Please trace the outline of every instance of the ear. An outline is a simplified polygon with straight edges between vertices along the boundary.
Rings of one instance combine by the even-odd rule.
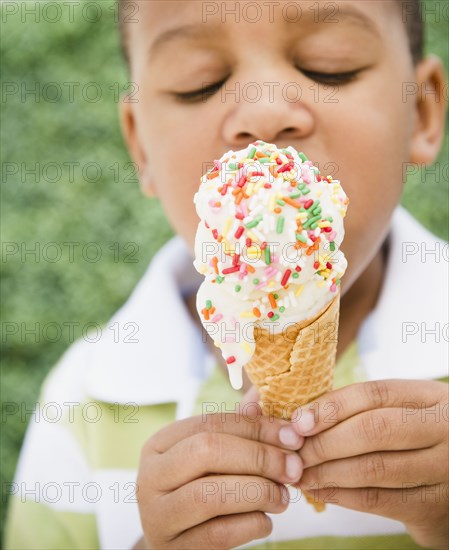
[[[149,197],[156,197],[156,191],[153,182],[149,165],[143,149],[140,142],[136,126],[136,115],[133,108],[133,103],[129,102],[127,95],[123,95],[120,100],[119,106],[120,112],[120,119],[122,132],[129,154],[137,166],[141,190],[143,194]]]
[[[428,56],[416,66],[416,86],[415,121],[409,159],[414,163],[427,165],[432,163],[436,158],[441,147],[444,134],[445,117],[447,100],[445,96],[446,84],[443,66],[441,60],[435,56]]]

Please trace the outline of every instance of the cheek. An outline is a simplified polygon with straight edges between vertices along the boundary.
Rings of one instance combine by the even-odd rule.
[[[330,116],[338,116],[339,120],[334,120],[333,124],[341,138],[328,147],[333,150],[330,159],[338,159],[339,170],[337,174],[350,200],[345,226],[346,233],[342,248],[348,259],[348,270],[345,276],[345,285],[347,289],[364,270],[376,254],[387,234],[392,213],[399,201],[403,186],[403,167],[408,158],[408,145],[410,141],[410,116],[409,107],[402,102],[401,91],[401,82],[396,78],[390,89],[376,90],[376,85],[364,92],[355,93],[355,97],[342,99],[338,108]]]
[[[150,167],[157,195],[174,230],[184,238],[192,250],[198,219],[193,202],[193,197],[199,186],[201,176],[211,166],[214,156],[212,129],[205,123],[213,115],[198,107],[189,108],[172,106],[165,108],[158,102],[149,102],[142,107],[139,120],[148,121],[143,125],[141,138]]]

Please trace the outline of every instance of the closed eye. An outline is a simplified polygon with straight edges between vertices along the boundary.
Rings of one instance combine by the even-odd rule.
[[[206,85],[204,85],[199,89],[191,91],[185,92],[178,92],[174,94],[176,98],[182,101],[191,102],[206,101],[210,97],[214,95],[223,85],[226,82],[227,78],[219,82]]]
[[[331,86],[335,86],[342,85],[352,82],[358,75],[362,71],[359,69],[352,71],[337,73],[326,73],[310,71],[299,69],[305,76],[316,82],[327,85]]]

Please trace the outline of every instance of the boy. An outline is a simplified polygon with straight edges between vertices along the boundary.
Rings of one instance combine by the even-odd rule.
[[[447,547],[447,496],[448,484],[447,385],[439,380],[447,376],[447,348],[443,337],[423,343],[412,330],[418,324],[445,326],[447,305],[446,266],[436,262],[422,262],[419,253],[401,257],[404,243],[445,247],[398,206],[404,162],[431,164],[441,147],[445,114],[443,70],[437,58],[422,59],[418,15],[398,1],[348,1],[331,3],[302,1],[294,13],[270,2],[261,13],[250,13],[251,3],[176,1],[138,2],[138,23],[122,25],[132,80],[139,86],[139,102],[122,104],[123,131],[130,153],[138,165],[143,192],[159,197],[169,219],[179,236],[162,248],[126,306],[111,321],[138,323],[140,343],[126,346],[104,338],[93,350],[82,343],[73,346],[45,383],[40,403],[56,401],[83,404],[58,423],[34,422],[29,429],[16,476],[18,492],[12,499],[7,547],[80,548],[230,548],[268,537],[264,547],[290,548],[384,548]],[[240,394],[229,389],[221,359],[202,342],[194,302],[199,280],[190,263],[197,220],[192,200],[205,164],[230,149],[241,149],[256,139],[301,149],[323,166],[333,161],[350,200],[343,250],[350,264],[343,283],[336,387],[314,403],[314,413],[305,408],[294,423],[239,414]],[[325,513],[317,514],[293,488],[287,498],[286,483],[306,489],[316,500],[328,502]],[[35,483],[62,491],[37,503],[24,497],[28,487]],[[404,82],[436,93],[403,99]],[[438,290],[439,300],[427,299],[429,285]],[[192,416],[223,409],[238,412]],[[248,402],[256,397],[247,382]]]

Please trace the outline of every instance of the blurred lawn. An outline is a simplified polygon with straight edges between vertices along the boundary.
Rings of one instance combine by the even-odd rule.
[[[63,86],[63,98],[57,102],[35,101],[31,94],[22,102],[19,93],[2,100],[2,162],[24,164],[29,169],[38,163],[45,176],[36,183],[30,173],[23,182],[20,173],[6,178],[4,164],[2,176],[2,241],[33,249],[35,242],[41,242],[41,259],[29,255],[22,261],[21,252],[2,260],[3,323],[2,330],[1,398],[3,402],[17,402],[32,410],[43,377],[70,343],[70,334],[64,322],[80,323],[74,331],[75,338],[81,336],[80,328],[91,322],[104,323],[125,300],[146,268],[153,254],[172,234],[157,202],[142,198],[122,142],[117,115],[116,92],[123,89],[128,79],[119,53],[112,0],[101,0],[102,15],[98,21],[90,23],[77,15],[73,24],[65,18],[55,24],[11,15],[3,25],[1,43],[2,76],[4,83],[17,83],[32,88],[37,84],[79,82],[80,86],[74,89],[74,102],[68,100],[69,83]],[[424,224],[441,237],[448,239],[449,190],[447,180],[425,176],[425,198],[422,194],[421,174],[416,174],[408,181],[403,202]],[[17,413],[6,420],[1,433],[1,483],[12,479],[26,423]],[[448,23],[443,17],[439,24],[429,14],[427,50],[442,56],[448,68]],[[30,330],[38,323],[41,329],[48,323],[58,323],[63,329],[61,338],[52,343],[54,332],[36,342],[33,335],[8,335],[15,321]],[[49,262],[42,258],[44,244],[81,243],[74,251],[74,262],[64,245],[62,261]],[[84,260],[81,253],[84,246],[92,241],[100,245],[101,257],[96,263]],[[92,99],[97,93],[94,88],[84,88],[88,82],[96,82],[101,90],[101,99],[95,103],[84,100],[81,95],[82,88]],[[93,165],[87,171],[89,182],[83,176],[81,167],[96,162],[102,172],[97,182]],[[448,149],[447,140],[439,161],[447,167]],[[62,177],[57,181],[55,168],[47,164],[55,162],[62,168]],[[45,250],[47,258],[53,258],[57,249],[49,247]],[[84,251],[91,258],[95,257],[96,250],[91,248]],[[45,92],[53,99],[55,90],[48,87]],[[448,11],[449,0],[440,3]],[[72,179],[68,163],[74,163]]]

